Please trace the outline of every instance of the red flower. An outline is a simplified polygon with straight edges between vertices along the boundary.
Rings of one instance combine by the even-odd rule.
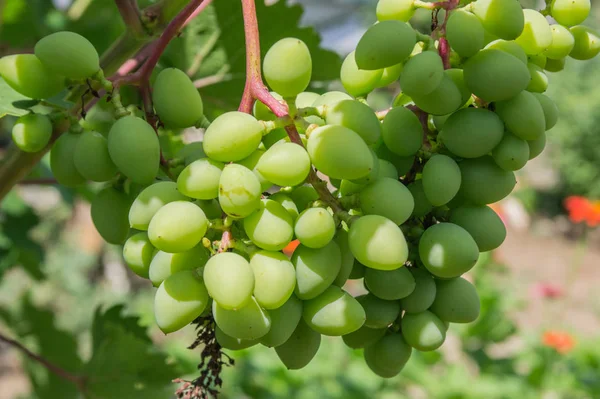
[[[553,299],[561,297],[563,295],[563,291],[562,287],[551,283],[542,283],[544,282],[535,284],[531,289],[531,292],[534,297],[540,298],[548,298]]]
[[[565,207],[569,213],[569,219],[574,223],[586,222],[588,226],[593,227],[600,224],[600,201],[592,201],[584,197],[578,196],[570,196],[565,199],[564,203]]]
[[[551,330],[544,333],[542,339],[543,345],[554,349],[559,353],[563,354],[567,353],[572,350],[575,345],[575,341],[573,337],[569,334],[565,332]]]

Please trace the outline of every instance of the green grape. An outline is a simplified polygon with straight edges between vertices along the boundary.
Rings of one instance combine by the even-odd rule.
[[[376,24],[370,27],[361,38],[356,48],[355,58],[359,69],[374,70],[389,67],[402,62],[411,54],[416,43],[416,34],[412,27],[405,22],[394,20],[388,20]]]
[[[108,149],[111,158],[120,171],[134,182],[143,185],[151,184],[155,178],[158,172],[160,161],[160,145],[156,134],[153,128],[144,120],[133,116],[127,116],[120,119],[114,124],[109,133],[108,140]]]
[[[150,222],[148,229],[148,233],[150,240],[155,247],[162,251],[172,253],[184,252],[190,250],[198,244],[204,236],[208,228],[208,221],[202,209],[195,204],[185,201],[173,201],[165,205],[157,211]]]
[[[310,248],[303,245],[299,245],[294,252],[291,259],[296,269],[296,282],[295,293],[298,298],[302,300],[308,300],[316,297],[325,291],[333,282],[336,278],[341,268],[342,257],[340,249],[335,241],[331,241],[326,247],[316,249]]]
[[[284,343],[276,347],[275,350],[278,356],[287,369],[292,370],[296,370],[304,368],[314,357],[318,351],[321,343],[321,335],[312,329],[301,319],[296,328],[288,340]]]
[[[495,49],[487,49],[481,51],[467,61],[464,66],[464,75],[465,81],[469,89],[478,97],[488,102],[498,101],[510,99],[526,88],[530,80],[530,75],[526,65],[516,57],[504,51]]]
[[[73,155],[81,135],[71,133],[67,133],[61,135],[53,145],[50,156],[50,164],[53,175],[61,185],[69,187],[74,187],[84,183],[85,179],[77,170],[74,163],[74,159]]]
[[[537,65],[528,62],[527,68],[528,67],[531,77],[530,82],[526,89],[527,91],[532,92],[542,93],[546,91],[548,87],[548,78],[543,69]]]
[[[224,309],[240,309],[246,306],[249,302],[255,287],[255,277],[252,268],[247,260],[242,256],[232,252],[224,252],[213,256],[209,259],[204,268],[203,277],[206,287],[211,298],[218,302],[220,307]],[[244,337],[235,335],[227,333],[237,338],[246,338]]]
[[[404,63],[400,63],[393,66],[389,67],[383,69],[382,75],[376,87],[378,88],[385,87],[397,81],[402,73],[404,67]]]
[[[402,319],[401,323],[402,333],[407,343],[412,347],[420,351],[431,351],[439,348],[445,341],[447,328],[444,323],[434,314],[428,311],[414,314],[405,314]]]
[[[206,288],[197,274],[191,270],[184,270],[176,273],[167,278],[159,287],[155,294],[154,303],[154,309],[155,319],[158,326],[165,334],[174,332],[184,327],[200,316],[208,305],[209,299]]]
[[[321,334],[331,336],[339,336],[351,333],[359,329],[366,321],[365,311],[361,305],[357,300],[337,286],[330,286],[320,295],[305,302],[303,312],[303,319],[309,327]]]
[[[544,94],[534,93],[533,94],[540,103],[542,107],[544,113],[545,121],[545,127],[546,131],[551,129],[555,126],[558,121],[558,109],[554,101]]]
[[[342,336],[343,341],[349,348],[354,349],[360,349],[364,348],[373,344],[383,337],[387,330],[386,328],[376,329],[370,328],[363,325],[362,327],[355,331],[349,334]]]
[[[254,104],[252,113],[256,119],[264,121],[271,121],[277,119],[274,113],[263,103],[258,99]],[[279,94],[271,90],[270,95],[280,102],[284,102],[284,98]]]
[[[35,99],[44,99],[52,97],[61,92],[65,86],[65,78],[52,72],[44,66],[36,56],[32,54],[14,54],[0,58],[0,75],[4,80],[12,89],[25,96]]]
[[[352,95],[357,97],[361,96],[365,96],[377,87],[383,75],[383,69],[366,70],[358,67],[355,57],[355,52],[353,51],[345,58],[340,71],[340,79],[345,90]]]
[[[418,217],[422,217],[429,213],[433,209],[433,205],[430,203],[425,194],[422,179],[420,179],[415,181],[407,186],[413,197],[414,201],[414,208],[411,216]]]
[[[303,302],[299,300],[296,296],[291,295],[287,301],[280,307],[269,311],[271,319],[271,328],[267,334],[260,338],[260,343],[268,347],[279,347],[289,340],[299,323],[302,322]]]
[[[465,105],[471,98],[472,94],[465,82],[464,77],[464,73],[462,69],[454,68],[445,70],[445,74],[451,79],[459,90],[461,94],[461,106]]]
[[[98,193],[91,202],[91,216],[94,224],[97,230],[104,240],[112,244],[123,244],[127,238],[129,233],[129,227],[127,221],[127,215],[129,211],[130,202],[125,194],[116,190],[111,187],[107,187]]]
[[[299,216],[294,225],[294,231],[295,235],[303,245],[312,248],[321,248],[330,243],[334,236],[336,228],[333,216],[324,208],[315,207],[304,210]]]
[[[445,115],[453,112],[460,108],[462,99],[462,93],[452,79],[446,73],[444,76],[439,86],[432,92],[426,95],[414,95],[412,98],[415,104],[424,111],[433,115]]]
[[[461,170],[462,180],[461,188],[459,194],[465,199],[474,204],[481,205],[490,204],[498,201],[504,198],[510,194],[516,184],[515,176],[513,172],[502,170],[489,155],[480,158],[464,160],[459,165]]]
[[[311,105],[314,107],[318,107],[323,105],[332,106],[338,102],[344,100],[352,100],[352,97],[346,93],[338,91],[331,91],[325,93],[315,100],[315,102]]]
[[[177,181],[177,188],[179,192],[188,197],[196,199],[208,200],[217,198],[219,193],[219,183],[224,164],[207,158],[203,158],[190,163],[179,175]]]
[[[243,223],[245,232],[255,245],[263,249],[270,251],[278,251],[283,249],[293,239],[294,231],[294,222],[292,217],[282,205],[275,201],[268,199],[261,200],[259,208],[249,216],[245,218]]]
[[[367,365],[374,373],[383,378],[391,378],[399,374],[408,361],[412,353],[412,348],[406,342],[400,333],[394,333],[385,336],[374,343],[365,347],[364,354],[364,358]]]
[[[259,173],[271,182],[279,186],[295,186],[301,184],[307,177],[310,171],[311,167],[310,157],[303,147],[295,143],[282,143],[273,146],[267,150],[259,160],[256,167]]]
[[[244,166],[252,171],[257,178],[261,185],[262,191],[268,191],[273,185],[262,173],[258,171],[257,167],[259,162],[262,158],[266,151],[260,148],[255,151],[249,156],[237,162],[237,164]],[[282,142],[277,144],[283,144]]]
[[[295,103],[296,107],[299,108],[309,107],[313,106],[314,102],[321,97],[321,95],[317,93],[313,92],[303,92],[298,94],[296,98]]]
[[[422,174],[423,189],[426,196],[430,203],[434,206],[440,206],[445,204],[454,198],[460,189],[461,179],[461,174],[460,169],[453,159],[444,155],[434,155],[425,165]]]
[[[205,213],[207,219],[218,219],[222,217],[223,212],[217,200],[213,199],[214,200],[198,200],[194,203],[199,206]]]
[[[349,181],[356,185],[363,185],[371,183],[379,178],[379,159],[377,155],[373,149],[369,148],[369,151],[371,155],[372,161],[373,166],[367,175],[363,177],[358,179],[353,179]]]
[[[349,196],[358,193],[362,190],[363,190],[366,185],[366,183],[359,184],[348,180],[342,180],[340,184],[340,186],[339,193],[343,196]]]
[[[552,35],[549,23],[541,13],[535,10],[529,9],[524,9],[523,11],[525,22],[523,31],[516,41],[525,51],[529,55],[535,55],[543,52],[552,44]]]
[[[540,136],[546,129],[544,111],[539,101],[537,100],[535,95],[527,91],[523,91],[513,98],[505,101],[500,101],[495,104],[495,111],[500,117],[509,131],[518,137],[525,140],[533,140]]]
[[[378,21],[395,20],[407,22],[412,18],[416,10],[414,6],[414,0],[378,0],[376,11]]]
[[[436,294],[436,285],[432,275],[425,270],[412,267],[408,269],[415,280],[414,290],[407,296],[400,299],[401,308],[407,313],[419,313],[428,309],[434,301]]]
[[[392,324],[397,319],[400,314],[400,306],[398,301],[390,301],[379,298],[371,294],[367,294],[357,297],[356,299],[363,309],[366,317],[364,322],[364,326],[377,329],[381,328],[385,328]]]
[[[256,345],[259,343],[259,340],[248,340],[238,339],[230,336],[226,334],[217,326],[215,326],[215,338],[221,347],[227,349],[236,351],[246,349]]]
[[[593,58],[600,53],[600,34],[594,30],[586,26],[578,25],[569,29],[574,38],[575,43],[573,49],[569,55],[572,58],[579,60],[588,60]]]
[[[334,240],[338,245],[340,249],[341,253],[341,266],[340,270],[333,283],[333,284],[342,288],[347,281],[352,271],[354,264],[355,259],[349,247],[348,232],[342,227],[338,229],[338,230]]]
[[[550,46],[546,50],[544,54],[551,59],[561,59],[569,55],[573,48],[575,43],[574,37],[568,29],[561,25],[557,24],[552,24],[554,25],[550,25],[552,36],[552,42]]]
[[[387,218],[398,225],[404,223],[412,214],[415,205],[414,200],[409,190],[402,183],[395,179],[383,177],[368,185],[360,191],[359,197],[362,211],[366,215],[379,215]]]
[[[207,156],[217,161],[224,162],[239,161],[247,157],[257,149],[262,139],[264,131],[263,125],[251,115],[236,111],[232,111],[221,115],[214,120],[206,130],[204,136],[203,147]]]
[[[513,40],[510,41],[499,39],[491,42],[485,46],[485,49],[494,49],[502,51],[514,56],[520,60],[525,64],[527,64],[528,60],[527,54],[525,52],[522,47]]]
[[[186,73],[176,68],[166,68],[159,73],[153,85],[153,92],[152,98],[154,107],[161,121],[169,128],[185,128],[193,126],[201,120],[203,116],[203,103],[200,94]]]
[[[396,180],[397,180],[399,176],[396,168],[391,162],[381,159],[379,159],[379,178],[390,178]]]
[[[407,267],[402,267],[392,271],[385,271],[366,268],[364,275],[364,279],[365,285],[370,292],[377,297],[389,301],[396,300],[407,297],[415,290],[416,283],[414,278]]]
[[[94,46],[85,37],[73,32],[64,31],[51,34],[43,38],[36,43],[34,50],[35,54],[46,67],[55,73],[73,79],[84,79],[90,77],[100,70],[99,60],[99,56]]]
[[[363,278],[365,274],[367,268],[362,264],[355,259],[354,261],[352,270],[349,276],[350,281],[351,280],[355,280]]]
[[[479,249],[479,252],[486,252],[498,248],[504,241],[506,237],[506,229],[503,222],[493,209],[487,206],[466,205],[453,209],[450,214],[449,222],[458,225],[467,231],[475,241]]]
[[[199,159],[205,158],[207,157],[204,151],[203,146],[203,142],[199,141],[187,144],[182,148],[178,152],[176,158],[180,158],[184,160],[185,167],[186,166]]]
[[[298,208],[294,202],[291,197],[281,192],[270,195],[269,199],[279,203],[291,216],[293,221],[295,221],[299,215]]]
[[[466,230],[459,226],[451,223],[439,223],[426,229],[419,241],[419,254],[421,260],[430,273],[441,278],[449,278],[458,277],[472,268],[478,260],[479,254],[478,246],[475,241]]]
[[[533,159],[540,155],[543,151],[546,145],[546,135],[545,133],[535,140],[527,141],[527,143],[529,147],[529,160]]]
[[[123,257],[126,263],[131,270],[140,277],[148,279],[149,277],[149,269],[155,249],[150,242],[147,232],[140,232],[129,237],[125,243],[123,249]]]
[[[509,132],[506,132],[501,142],[496,146],[492,152],[492,156],[498,166],[507,171],[515,171],[523,168],[529,159],[529,146],[526,141],[515,136]]]
[[[556,60],[549,58],[548,59],[545,68],[546,71],[551,72],[559,72],[563,70],[566,62],[566,58],[564,58]]]
[[[326,123],[329,125],[340,125],[352,130],[361,136],[366,143],[370,145],[378,142],[381,136],[381,125],[373,110],[368,105],[356,100],[343,100],[326,109]]]
[[[289,299],[293,292],[296,284],[296,278],[294,266],[290,261],[287,256],[279,252],[272,252],[263,250],[253,254],[251,258],[250,265],[254,274],[254,288],[253,295],[257,302],[265,309],[276,309],[280,307]]]
[[[243,218],[248,216],[260,208],[261,185],[258,179],[251,170],[243,166],[235,164],[230,164],[225,166],[221,175],[219,186],[219,202],[224,212],[230,216],[236,218]]]
[[[468,12],[459,9],[451,13],[446,26],[446,36],[451,47],[462,57],[471,57],[484,47],[484,29],[482,24],[476,16]]]
[[[412,97],[413,95],[420,96],[429,94],[437,88],[441,83],[444,76],[444,66],[441,58],[436,51],[425,51],[412,57],[405,63],[404,68],[400,77],[400,85],[403,92]]]
[[[174,201],[184,201],[188,199],[177,190],[177,184],[173,182],[168,182],[158,182],[144,189],[133,202],[129,211],[129,223],[132,228],[139,230],[147,230],[151,220],[157,211],[165,205]]]
[[[480,19],[485,30],[502,39],[509,40],[516,39],[522,32],[524,28],[524,15],[520,4],[518,0],[477,0],[473,5],[473,13]]]
[[[166,279],[170,276],[182,270],[191,270],[198,269],[206,264],[210,255],[209,250],[200,244],[188,251],[179,253],[169,253],[162,251],[158,251],[151,260],[149,267],[149,278],[152,282],[154,286],[158,286]]]
[[[284,38],[273,44],[266,54],[263,61],[263,72],[268,85],[275,91],[284,97],[294,97],[305,90],[310,83],[312,71],[312,61],[310,52],[306,44],[298,38]]]
[[[12,139],[16,146],[22,151],[31,153],[40,151],[46,147],[52,135],[52,124],[49,118],[45,115],[35,114],[31,113],[18,118],[12,129]]]
[[[528,58],[528,63],[531,63],[536,65],[543,69],[544,68],[547,61],[547,59],[546,55],[542,54],[538,54],[534,55],[529,55]]]
[[[504,131],[504,126],[501,119],[494,113],[486,109],[476,108],[465,108],[456,112],[449,117],[439,135],[440,139],[447,148],[454,154],[463,158],[476,158],[484,155],[490,152],[502,139]]]
[[[239,309],[233,310],[222,307],[215,298],[212,305],[212,310],[213,316],[218,327],[226,334],[232,337],[240,339],[251,340],[259,339],[267,334],[271,327],[271,319],[269,313],[265,310],[261,308],[255,299],[252,296],[245,306]]]
[[[111,159],[109,152],[107,139],[101,134],[97,132],[90,131],[82,134],[77,143],[73,157],[74,164],[78,172],[86,179],[97,182],[105,182],[111,180],[118,173],[118,169]]]
[[[352,253],[359,262],[368,267],[380,270],[394,270],[402,267],[407,260],[408,256],[408,249],[405,237],[400,228],[392,221],[382,216],[376,215],[365,215],[353,222],[349,231],[349,242]]]
[[[471,283],[461,277],[449,280],[436,280],[436,296],[435,300],[431,306],[430,311],[444,321],[454,323],[470,323],[474,321],[478,318],[480,310],[480,300],[475,288]]]
[[[566,26],[573,26],[582,23],[589,15],[591,8],[591,0],[552,0],[550,12],[553,18],[560,24]]]
[[[302,211],[308,207],[311,203],[319,199],[319,195],[313,187],[309,185],[304,185],[296,187],[290,194],[290,197],[296,205],[298,211]]]
[[[107,107],[107,106],[104,102],[100,102],[92,107],[87,113],[85,119],[80,119],[79,123],[85,131],[97,131],[107,138],[110,129],[116,120],[113,114],[113,110]]]
[[[367,176],[373,168],[373,158],[368,146],[358,134],[346,127],[333,125],[316,128],[310,135],[307,148],[311,161],[318,170],[330,177],[341,179],[358,179]]]

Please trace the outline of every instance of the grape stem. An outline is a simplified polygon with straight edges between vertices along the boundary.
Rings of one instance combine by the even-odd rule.
[[[137,0],[115,0],[115,3],[123,20],[134,37],[138,38],[142,38],[146,36],[147,32],[142,22],[141,18],[141,14],[137,4]]]
[[[443,61],[444,69],[451,69],[450,56],[450,46],[445,36],[446,34],[446,26],[450,15],[453,10],[459,6],[460,0],[446,0],[448,1],[432,3],[430,4],[434,4],[436,9],[432,16],[432,26],[435,28],[431,35],[439,37],[438,46],[438,52]],[[438,26],[437,16],[439,9],[444,9],[446,11],[443,23]]]

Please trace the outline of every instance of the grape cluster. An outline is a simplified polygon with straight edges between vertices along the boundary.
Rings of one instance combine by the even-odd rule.
[[[157,287],[154,304],[156,323],[165,334],[177,331],[202,316],[214,317],[217,342],[226,349],[237,350],[260,344],[273,348],[288,370],[306,367],[319,349],[322,335],[340,336],[351,349],[364,349],[365,362],[376,374],[388,378],[399,374],[414,350],[433,351],[443,344],[450,323],[469,323],[477,320],[481,306],[475,286],[461,276],[475,266],[480,253],[499,248],[507,234],[503,223],[489,205],[508,196],[516,185],[515,172],[543,151],[547,131],[557,123],[557,107],[546,95],[547,73],[562,70],[567,57],[584,61],[600,53],[600,36],[581,24],[590,11],[590,0],[553,0],[543,12],[521,8],[517,0],[479,0],[458,8],[458,1],[448,1],[447,16],[430,37],[415,31],[408,22],[418,7],[431,8],[438,4],[409,0],[380,0],[376,9],[379,22],[370,27],[343,63],[339,76],[347,93],[335,91],[319,94],[307,92],[313,66],[309,49],[300,39],[284,38],[271,47],[264,58],[263,73],[275,99],[289,108],[289,115],[275,115],[272,108],[257,100],[252,114],[236,111],[220,114],[206,129],[202,141],[185,145],[169,168],[174,180],[161,170],[161,147],[153,125],[134,112],[115,110],[116,118],[97,118],[60,137],[52,147],[51,168],[59,183],[72,187],[88,181],[108,182],[92,201],[91,214],[98,231],[108,243],[123,244],[123,256],[131,270]],[[63,89],[68,79],[102,78],[95,49],[83,37],[63,31],[40,40],[33,55],[15,55],[0,59],[0,74],[15,90],[33,98],[48,98]],[[153,82],[153,109],[164,127],[178,129],[199,125],[205,120],[201,96],[185,73],[169,67],[157,73]],[[20,118],[13,131],[14,141],[24,151],[41,151],[51,137],[52,125],[46,116],[33,114]],[[365,103],[366,94],[399,81],[401,91],[391,109],[376,113]],[[355,298],[343,289],[347,281],[362,279],[368,293]],[[545,15],[551,15],[557,23],[551,25]]]

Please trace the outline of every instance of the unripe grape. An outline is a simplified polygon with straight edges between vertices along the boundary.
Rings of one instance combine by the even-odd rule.
[[[299,300],[296,296],[291,295],[287,301],[280,307],[269,311],[271,319],[271,328],[267,334],[260,338],[260,343],[268,347],[279,347],[289,340],[300,322],[302,322],[303,302]]]
[[[414,6],[414,0],[379,0],[377,4],[376,12],[378,21],[397,20],[407,22],[412,18],[416,10]]]
[[[177,188],[179,192],[191,198],[207,200],[217,198],[219,190],[219,182],[224,164],[207,158],[203,158],[195,161],[188,165],[179,175],[177,181]]]
[[[415,206],[413,197],[407,188],[395,178],[395,179],[384,177],[378,179],[361,190],[359,194],[361,209],[365,215],[378,215],[386,217],[398,225],[404,223],[411,215]]]
[[[60,136],[53,146],[50,155],[50,164],[53,175],[62,186],[73,187],[83,184],[85,182],[85,178],[78,172],[75,166],[73,153],[74,154],[80,135],[71,133],[67,133]]]
[[[323,105],[332,106],[336,104],[337,102],[345,100],[354,100],[351,96],[346,93],[338,91],[331,91],[323,94],[318,98],[315,101],[312,105],[314,107],[318,107]]]
[[[331,336],[339,336],[351,333],[359,329],[365,322],[366,317],[364,309],[358,301],[340,288],[335,286],[331,286],[318,296],[305,302],[303,312],[303,319],[309,327],[321,334]]]
[[[83,129],[89,131],[95,131],[101,133],[105,137],[107,137],[111,127],[115,123],[116,119],[113,114],[113,110],[108,107],[106,103],[100,102],[92,107],[87,113],[85,119],[81,119],[79,122]]]
[[[405,63],[404,68],[400,77],[400,85],[403,92],[410,96],[423,96],[429,94],[439,86],[444,76],[444,66],[441,58],[436,51],[425,51],[412,57]]]
[[[108,140],[108,147],[111,158],[120,171],[134,182],[143,185],[148,185],[154,180],[158,172],[160,161],[160,147],[158,139],[154,130],[147,122],[140,118],[133,116],[127,116],[120,119],[114,124],[109,133]]]
[[[252,296],[245,306],[236,310],[225,309],[214,299],[212,309],[213,316],[218,327],[226,334],[234,338],[251,340],[258,339],[267,334],[271,327],[271,320],[268,312],[262,309]]]
[[[459,164],[462,176],[462,182],[459,194],[464,198],[474,204],[481,205],[490,204],[498,201],[504,198],[510,194],[516,184],[515,176],[513,172],[502,170],[494,161],[491,157],[486,156],[479,158],[464,160]]]
[[[399,177],[406,175],[413,165],[415,160],[415,156],[408,156],[404,157],[396,155],[389,150],[386,145],[381,145],[377,148],[376,153],[379,158],[385,160],[389,162],[396,168]]]
[[[415,279],[407,267],[402,267],[398,269],[390,271],[385,271],[368,268],[365,269],[364,278],[365,285],[370,292],[377,297],[389,301],[396,300],[407,297],[415,290],[416,284]]]
[[[412,353],[412,348],[406,342],[400,333],[394,333],[385,336],[376,342],[366,347],[364,351],[364,358],[367,365],[374,373],[383,378],[391,378],[399,374],[408,361]]]
[[[203,279],[209,294],[223,309],[241,309],[249,303],[255,286],[255,280],[253,271],[246,259],[240,255],[230,252],[224,252],[213,256],[209,259],[204,268]],[[240,337],[230,334],[238,338],[245,338]]]
[[[469,88],[468,88],[464,79],[464,73],[462,69],[453,68],[445,70],[445,74],[452,80],[458,89],[461,95],[461,106],[465,105],[471,98],[472,94]]]
[[[340,125],[346,127],[361,136],[366,143],[370,145],[378,142],[381,136],[381,124],[374,112],[368,105],[356,100],[343,100],[328,108],[326,112],[326,123],[329,125]]]
[[[433,206],[440,206],[445,204],[452,200],[459,191],[461,182],[461,173],[459,167],[453,159],[444,155],[436,155],[425,163],[422,175],[423,187],[426,197]]]
[[[173,253],[184,252],[190,250],[197,245],[204,236],[208,228],[208,221],[204,213],[201,208],[194,204],[186,201],[173,201],[165,205],[157,211],[150,222],[148,229],[148,233],[150,240],[155,247],[165,252]]]
[[[401,230],[395,223],[384,217],[377,215],[367,215],[361,217],[352,224],[349,233],[349,241],[351,250],[357,260],[365,266],[380,270],[394,270],[402,267],[408,258],[408,249],[405,237]]]
[[[535,158],[540,155],[543,151],[546,145],[546,135],[545,133],[542,135],[537,139],[529,141],[527,141],[527,143],[529,147],[529,158],[530,160]]]
[[[245,340],[232,337],[226,334],[217,326],[215,326],[215,338],[221,347],[227,349],[236,351],[246,349],[253,346],[257,345],[260,341],[258,339],[254,340]]]
[[[341,266],[340,270],[333,283],[335,286],[343,287],[348,279],[352,271],[354,264],[355,259],[350,249],[348,237],[348,232],[342,227],[338,229],[338,230],[334,240],[338,245],[341,253]]]
[[[549,23],[541,13],[535,10],[529,9],[524,9],[523,11],[525,22],[523,31],[516,41],[525,51],[529,55],[535,55],[543,52],[552,44],[552,35]]]
[[[365,272],[367,268],[355,259],[352,270],[349,277],[350,280],[354,280],[361,279],[365,276]]]
[[[109,153],[107,140],[101,133],[91,131],[89,132],[84,132],[80,137],[77,143],[73,157],[75,166],[80,174],[86,179],[97,182],[105,182],[113,178],[118,172],[117,167],[112,160]]]
[[[352,349],[361,349],[371,345],[376,342],[380,339],[386,334],[387,328],[375,329],[367,327],[363,325],[361,328],[349,334],[342,336],[342,338],[345,344]]]
[[[281,192],[279,192],[269,196],[269,199],[279,203],[291,216],[293,221],[295,221],[299,215],[298,207],[294,202],[291,197]]]
[[[264,130],[264,126],[251,115],[236,111],[232,111],[221,115],[215,119],[207,129],[204,136],[203,147],[206,154],[211,158],[217,161],[224,162],[238,161],[247,157],[257,149],[261,141]]]
[[[531,76],[531,80],[526,89],[527,91],[532,92],[542,93],[546,91],[548,87],[548,78],[543,69],[536,64],[528,63],[527,67],[528,67]]]
[[[100,70],[99,60],[99,56],[93,45],[85,37],[73,32],[63,31],[51,34],[38,41],[34,49],[35,54],[46,67],[55,73],[73,79],[84,79],[90,77]]]
[[[258,180],[260,184],[263,191],[268,191],[273,185],[258,169],[258,164],[266,152],[264,149],[259,148],[252,153],[252,154],[245,158],[237,162],[237,164],[244,166],[252,171]],[[284,144],[283,142],[275,144]],[[286,135],[287,138],[287,132]]]
[[[35,99],[44,99],[52,97],[61,92],[65,86],[65,81],[64,77],[57,75],[44,66],[36,56],[32,54],[16,54],[5,56],[0,59],[0,75],[4,80],[12,89],[25,96]]]
[[[33,113],[19,117],[12,128],[12,137],[13,141],[18,148],[25,152],[38,152],[45,148],[51,138],[52,132],[52,125],[50,120],[46,115],[34,114]]]
[[[277,309],[284,305],[293,293],[296,283],[295,269],[288,257],[280,252],[272,252],[263,250],[253,254],[250,261],[250,265],[254,275],[254,288],[253,293],[254,297],[261,306],[266,309]]]
[[[158,210],[168,203],[175,201],[185,201],[187,198],[178,192],[176,183],[172,182],[157,182],[143,190],[134,201],[129,212],[129,221],[131,228],[139,230],[147,230],[152,218]]]
[[[444,76],[439,86],[430,93],[425,95],[413,95],[412,98],[415,104],[424,111],[433,115],[444,115],[449,114],[457,110],[462,104],[462,93],[452,79],[446,73]]]
[[[335,223],[332,215],[325,208],[309,208],[302,212],[299,216],[294,226],[294,231],[295,235],[302,244],[310,248],[321,248],[327,245],[333,238],[335,234]]]
[[[475,15],[460,9],[451,13],[446,26],[446,35],[449,43],[454,50],[462,57],[471,57],[484,47],[484,29],[479,19]]]
[[[312,71],[312,61],[309,49],[303,41],[295,38],[285,38],[280,40],[271,47],[266,54],[263,61],[263,69],[265,78],[269,86],[283,97],[293,97],[304,91],[308,86],[310,82]]]
[[[437,349],[444,343],[446,336],[446,325],[436,315],[428,311],[414,314],[405,314],[402,319],[401,323],[402,333],[407,343],[414,348],[420,351],[431,351]]]
[[[408,269],[413,277],[415,282],[413,291],[408,295],[400,299],[401,308],[407,313],[419,313],[428,309],[433,302],[436,296],[436,286],[435,281],[430,273],[423,269],[419,269],[412,267]]]
[[[573,36],[569,30],[563,26],[558,24],[554,24],[550,26],[552,35],[552,42],[550,46],[546,50],[544,54],[549,58],[554,59],[560,59],[565,57],[569,55],[575,45],[575,41]]]
[[[159,73],[153,86],[152,98],[154,107],[161,121],[169,128],[185,128],[193,126],[200,121],[203,115],[203,103],[200,94],[188,76],[181,70],[174,68],[166,68]]]
[[[303,245],[299,245],[294,252],[292,256],[292,262],[296,269],[296,283],[295,294],[299,299],[304,300],[315,298],[328,288],[332,284],[339,272],[342,260],[340,248],[333,240],[324,247],[316,249],[309,248]]]
[[[398,172],[395,166],[390,162],[386,160],[380,159],[379,160],[379,177],[377,178],[385,178],[385,177],[397,180],[399,176]]]
[[[127,238],[129,231],[127,219],[130,203],[126,195],[109,186],[98,193],[91,202],[91,216],[94,224],[97,230],[104,240],[112,244],[123,244]]]
[[[486,252],[498,248],[506,238],[506,229],[503,222],[493,209],[487,206],[465,205],[452,210],[450,214],[449,221],[465,229],[473,238],[477,244],[480,252]]]
[[[244,219],[243,224],[245,232],[255,245],[263,249],[271,251],[278,251],[286,247],[292,239],[294,234],[293,223],[292,217],[282,205],[275,201],[267,199],[261,201],[258,209]]]
[[[464,75],[465,81],[472,93],[484,100],[490,102],[510,99],[526,88],[530,80],[530,75],[526,65],[516,57],[504,51],[493,49],[487,49],[481,51],[467,61],[464,66]],[[493,79],[489,78],[493,75]]]
[[[594,30],[588,27],[579,25],[570,28],[570,31],[573,35],[575,42],[573,50],[569,54],[570,57],[578,60],[588,60],[593,58],[600,53],[600,34]]]
[[[495,104],[495,111],[500,117],[504,123],[507,129],[518,137],[525,140],[533,140],[540,136],[546,130],[545,125],[545,118],[543,109],[539,101],[537,100],[535,95],[527,91],[523,91],[513,98],[505,101],[500,101]]]
[[[555,60],[555,59],[548,58],[545,68],[546,71],[551,72],[559,72],[563,70],[566,62],[566,58],[567,57],[559,59]]]
[[[389,67],[402,62],[411,54],[416,43],[416,35],[414,30],[405,22],[394,20],[388,20],[376,24],[370,27],[360,40],[356,48],[355,58],[359,69],[374,70]]]
[[[546,131],[554,127],[558,121],[558,109],[554,101],[544,94],[534,93],[535,98],[539,101],[542,107],[544,113],[545,119],[545,125]]]
[[[424,191],[422,178],[412,183],[407,186],[413,197],[414,201],[414,207],[413,211],[412,216],[417,217],[422,217],[429,213],[433,209],[433,205],[429,201],[426,196]]]
[[[493,34],[502,39],[509,40],[516,39],[522,32],[524,28],[524,15],[520,4],[518,0],[479,0],[473,3],[473,13],[480,19],[485,30]]]
[[[379,298],[371,294],[368,294],[357,297],[356,299],[364,311],[366,318],[363,325],[372,328],[385,328],[392,324],[397,319],[400,314],[400,306],[398,301],[390,301]]]
[[[478,318],[480,310],[480,300],[475,288],[471,283],[461,277],[449,280],[436,280],[436,297],[430,309],[430,310],[443,321],[455,323],[470,323],[474,321]]]
[[[225,166],[221,175],[219,186],[219,202],[224,212],[230,216],[236,218],[244,218],[250,215],[260,207],[260,199],[262,192],[260,182],[253,172],[247,168],[243,166],[235,164],[230,164]]]
[[[275,348],[276,353],[288,370],[296,370],[304,368],[314,357],[318,351],[321,341],[321,335],[312,329],[301,319],[296,328],[288,340],[281,345]]]
[[[302,183],[307,178],[311,168],[310,158],[306,150],[301,146],[295,143],[286,143],[284,142],[273,146],[266,151],[260,158],[256,166],[257,171],[263,176],[271,182],[279,186],[296,186]]]
[[[407,156],[414,155],[421,148],[423,141],[423,128],[418,118],[415,113],[403,107],[393,107],[386,115],[383,121],[383,132],[382,136],[386,147],[392,152],[400,156]]]
[[[149,279],[149,269],[154,253],[155,249],[150,242],[147,232],[140,232],[128,238],[123,247],[123,257],[127,265],[134,273],[143,278]]]
[[[197,205],[204,211],[206,216],[209,220],[212,219],[217,219],[222,218],[223,211],[222,210],[219,203],[216,199],[211,200],[198,200],[194,202]]]
[[[358,67],[355,57],[355,51],[353,51],[345,58],[340,71],[340,79],[346,91],[352,95],[357,97],[361,96],[365,96],[376,88],[380,81],[383,75],[383,69],[365,70]]]
[[[290,197],[293,201],[297,207],[298,211],[302,211],[307,208],[310,204],[319,199],[319,195],[316,191],[313,186],[309,185],[304,185],[296,187],[290,194]]]
[[[207,291],[201,280],[193,270],[184,270],[172,275],[161,284],[155,294],[154,307],[155,320],[159,328],[166,334],[174,332],[184,327],[189,324],[202,314],[208,304],[209,299]]]
[[[523,48],[519,45],[513,40],[510,41],[499,39],[491,42],[485,46],[485,49],[494,49],[502,51],[514,56],[520,60],[526,65],[528,61],[528,57]]]
[[[203,146],[203,141],[197,141],[185,145],[184,147],[179,150],[176,157],[183,159],[186,166],[190,164],[194,161],[199,159],[206,158],[207,156],[204,151]]]
[[[501,142],[496,146],[492,152],[492,156],[498,166],[507,171],[515,171],[523,168],[529,159],[529,146],[526,141],[515,136],[509,132],[506,132]]]
[[[489,153],[502,139],[504,131],[504,126],[500,118],[494,113],[486,109],[476,108],[465,108],[456,112],[449,117],[439,135],[440,139],[449,150],[454,154],[464,158],[476,158]]]
[[[383,69],[382,75],[376,87],[378,88],[385,87],[397,81],[402,73],[404,67],[404,63],[400,63],[393,66],[389,67]]]
[[[553,18],[560,24],[566,26],[573,26],[582,23],[589,15],[591,8],[591,4],[590,0],[552,0],[550,12]]]
[[[191,270],[198,269],[206,264],[210,255],[209,250],[200,244],[190,250],[179,253],[169,253],[162,251],[158,251],[151,260],[148,275],[154,286],[158,286],[171,275],[183,270]]]

